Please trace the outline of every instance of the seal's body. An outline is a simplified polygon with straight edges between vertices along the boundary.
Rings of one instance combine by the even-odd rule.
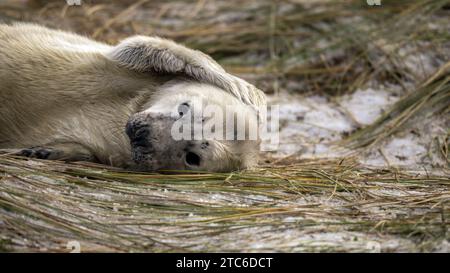
[[[73,161],[94,161],[120,167],[141,166],[143,170],[157,170],[162,168],[191,169],[221,171],[247,167],[256,163],[240,152],[255,156],[257,147],[254,142],[217,142],[217,146],[226,147],[229,152],[216,155],[214,164],[207,164],[213,157],[207,160],[197,152],[194,166],[186,163],[187,146],[196,146],[197,142],[181,143],[154,138],[160,128],[152,128],[153,124],[146,124],[146,129],[152,129],[152,139],[144,139],[150,148],[146,150],[146,157],[136,155],[142,148],[133,146],[135,135],[131,135],[131,122],[125,131],[125,126],[134,116],[146,111],[146,123],[153,122],[152,115],[160,116],[170,113],[177,104],[201,96],[216,103],[231,103],[238,107],[245,108],[249,105],[257,106],[265,104],[264,94],[249,84],[227,73],[208,56],[198,51],[192,50],[170,41],[155,37],[134,36],[115,46],[109,46],[78,35],[49,29],[31,24],[0,25],[0,149],[20,149],[20,154],[33,157]],[[179,98],[168,103],[164,96]],[[155,105],[155,96],[162,105]],[[147,111],[151,106],[158,111]],[[176,151],[170,151],[173,146],[178,147]],[[164,154],[173,154],[167,158]],[[237,145],[239,149],[232,149]],[[210,153],[217,154],[217,150]],[[214,149],[212,144],[209,149]]]

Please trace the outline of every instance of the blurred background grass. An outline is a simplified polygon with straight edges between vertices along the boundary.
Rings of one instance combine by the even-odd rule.
[[[407,57],[423,51],[432,52],[433,61],[437,67],[449,59],[449,0],[382,1],[382,6],[370,6],[363,0],[329,1],[325,0],[304,1],[300,0],[235,0],[219,1],[197,0],[151,1],[147,0],[103,1],[92,1],[84,0],[82,6],[69,6],[63,1],[48,1],[32,0],[14,1],[2,0],[0,8],[3,17],[42,23],[48,26],[77,32],[112,44],[133,34],[164,36],[210,54],[229,70],[251,81],[269,93],[284,89],[294,92],[309,92],[334,95],[352,91],[361,86],[379,81],[406,86],[407,82],[418,83],[429,75],[424,67],[409,67],[401,61]]]

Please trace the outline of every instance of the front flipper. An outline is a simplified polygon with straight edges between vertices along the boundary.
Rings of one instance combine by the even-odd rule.
[[[60,157],[61,152],[52,148],[38,147],[32,147],[34,148],[29,148],[20,150],[17,154],[17,155],[31,158],[46,159],[59,159]]]
[[[215,61],[209,56],[197,50],[193,50],[169,40],[156,37],[134,36],[123,41],[106,54],[109,59],[128,69],[139,72],[149,72],[165,74],[182,75],[186,76],[203,83],[214,85],[232,94],[243,102],[250,105],[257,106],[265,105],[266,101],[264,93],[249,83],[239,78],[228,73]]]
[[[60,144],[41,146],[23,149],[15,153],[16,155],[23,156],[31,158],[43,159],[54,160],[60,160],[69,162],[72,161],[88,161],[92,162],[96,161],[95,156],[88,150],[79,144],[73,143],[64,143]]]

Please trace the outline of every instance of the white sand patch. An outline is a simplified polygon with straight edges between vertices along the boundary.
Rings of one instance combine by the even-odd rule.
[[[420,157],[425,156],[427,151],[425,147],[418,142],[419,140],[411,135],[408,135],[402,138],[395,138],[390,141],[386,146],[385,150],[388,157],[391,162],[395,165],[411,165],[416,163],[416,158]]]
[[[340,105],[347,110],[347,111],[355,121],[361,125],[367,125],[371,124],[391,105],[399,98],[393,96],[385,90],[375,90],[371,88],[367,88],[369,89],[355,91],[353,94],[343,96],[341,99]]]
[[[305,114],[304,123],[312,126],[312,128],[319,128],[327,130],[331,132],[348,132],[352,130],[352,126],[347,117],[343,114],[333,105],[329,103],[322,97],[315,97],[308,98],[304,101],[310,106],[311,110]],[[330,134],[325,134],[321,137],[326,137]]]
[[[399,89],[381,87],[376,89],[372,88],[361,89],[351,94],[337,98],[335,103],[322,96],[308,96],[292,95],[284,93],[269,96],[269,104],[279,105],[280,113],[280,128],[278,149],[269,153],[275,157],[281,157],[292,156],[300,158],[337,157],[345,155],[350,151],[338,145],[339,140],[359,127],[371,124],[393,105],[399,98]],[[424,164],[430,167],[444,165],[446,164],[437,154],[428,159],[431,142],[438,137],[445,138],[447,122],[443,118],[416,122],[412,122],[414,129],[395,134],[382,142],[359,159],[363,165],[378,167],[398,166],[410,169],[423,170]],[[268,146],[268,142],[262,144]]]
[[[352,121],[335,105],[325,98],[317,96],[306,97],[302,96],[296,96],[285,94],[277,96],[269,96],[269,103],[273,105],[279,105],[280,113],[280,144],[277,151],[273,152],[275,156],[284,156],[294,154],[298,154],[304,156],[312,156],[310,155],[322,156],[326,155],[333,156],[333,152],[330,151],[330,142],[340,140],[342,132],[350,132],[353,128]],[[267,147],[268,143],[262,143]]]

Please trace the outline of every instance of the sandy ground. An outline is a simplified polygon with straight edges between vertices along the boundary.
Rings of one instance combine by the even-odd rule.
[[[262,146],[272,156],[279,158],[287,157],[292,158],[330,158],[348,155],[354,152],[338,144],[340,140],[357,129],[371,124],[403,96],[409,94],[397,86],[385,86],[381,85],[377,88],[369,87],[357,90],[353,93],[337,97],[293,95],[287,92],[283,92],[269,96],[269,104],[279,105],[280,127],[280,141],[277,147],[266,141]],[[424,171],[439,172],[446,171],[447,165],[446,159],[435,150],[432,143],[437,139],[445,139],[450,123],[447,115],[438,115],[425,118],[420,117],[409,124],[413,125],[383,141],[379,145],[360,154],[359,158],[362,165],[376,167],[399,167],[420,172]],[[429,64],[422,64],[421,67],[429,66],[428,72],[437,69]]]
[[[393,103],[398,100],[398,96],[393,95],[385,90],[374,90],[369,88],[365,90],[358,90],[354,94],[345,96],[335,101],[331,102],[324,98],[317,96],[305,97],[286,94],[275,96],[270,96],[271,103],[280,105],[280,142],[277,150],[268,153],[278,158],[288,156],[301,158],[322,157],[326,158],[342,156],[350,153],[350,150],[339,147],[338,142],[344,136],[362,125],[370,124]],[[434,117],[431,124],[429,120],[422,121],[406,132],[402,132],[386,140],[378,147],[369,151],[360,158],[361,163],[368,166],[386,167],[391,166],[419,170],[423,168],[434,169],[446,166],[445,159],[438,156],[429,156],[430,143],[434,138],[446,136],[448,125],[448,119],[444,117]],[[269,143],[265,143],[264,149],[277,148]]]

